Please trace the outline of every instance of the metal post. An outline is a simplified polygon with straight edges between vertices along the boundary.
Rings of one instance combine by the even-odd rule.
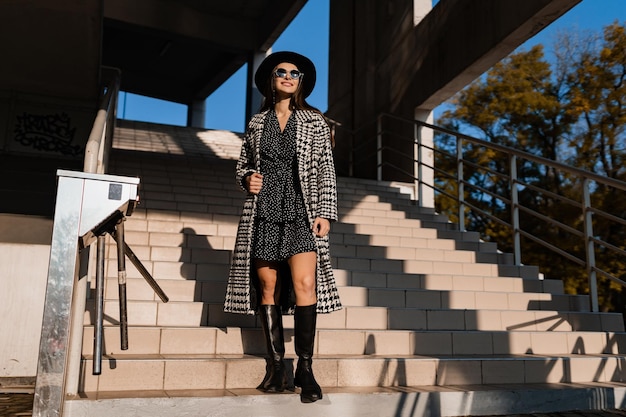
[[[382,182],[382,166],[383,162],[382,149],[382,115],[377,116],[377,147],[376,151],[377,159],[377,180]]]
[[[597,286],[597,280],[595,268],[595,252],[594,243],[591,238],[593,235],[593,229],[592,218],[593,214],[591,210],[590,187],[590,182],[586,177],[583,182],[583,199],[582,206],[584,218],[584,234],[586,253],[586,261],[588,276],[591,306],[592,312],[599,312]]]
[[[117,225],[116,234],[119,238],[117,241],[117,252],[118,274],[119,302],[120,328],[120,332],[121,350],[128,350],[128,331],[127,308],[126,277],[124,241],[124,219],[122,218]]]
[[[106,241],[104,235],[97,236],[96,276],[95,318],[94,329],[93,360],[92,373],[100,376],[101,372],[103,341],[103,328],[104,306],[104,285],[105,253],[105,245]]]
[[[68,349],[71,314],[72,307],[71,303],[78,266],[78,237],[81,212],[80,208],[83,191],[83,183],[82,179],[61,177],[59,180],[50,255],[50,260],[39,351],[37,375],[33,406],[33,417],[62,417]]]
[[[458,186],[459,222],[459,231],[466,231],[465,224],[465,218],[464,211],[465,213],[464,192],[464,185],[463,180],[464,176],[463,171],[463,155],[462,140],[457,137],[457,143],[456,141],[457,148],[456,152],[457,164],[457,182]]]
[[[511,202],[511,207],[513,231],[514,260],[514,264],[518,266],[522,264],[521,259],[521,239],[519,215],[519,203],[517,181],[517,173],[516,156],[511,154],[510,161],[510,180]]]
[[[414,125],[414,196],[417,196],[419,206],[422,207],[423,205],[423,196],[422,173],[422,143],[421,132],[423,128],[416,123]]]

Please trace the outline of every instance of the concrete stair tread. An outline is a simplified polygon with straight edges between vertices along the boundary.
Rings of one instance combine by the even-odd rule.
[[[374,289],[388,289],[442,291],[476,291],[514,293],[530,293],[564,295],[562,282],[554,280],[542,280],[534,278],[499,276],[475,276],[469,277],[461,275],[439,274],[407,274],[366,271],[351,271],[343,269],[333,269],[338,287],[360,287]],[[156,274],[150,270],[157,282],[169,285],[175,285],[179,282],[186,286],[204,283],[225,285],[226,281],[225,276],[221,276],[217,279],[212,278],[208,280],[195,279],[179,274]],[[127,277],[130,283],[145,280],[132,265],[127,264]],[[108,281],[117,279],[116,261],[110,261],[107,277]],[[149,267],[151,261],[144,262],[145,267]],[[174,263],[175,267],[181,268],[181,263]]]
[[[586,331],[624,331],[623,315],[617,313],[576,311],[495,309],[467,309],[367,306],[345,306],[342,310],[318,316],[318,328],[341,329],[412,330],[504,330],[513,331],[526,330],[567,331],[575,330]],[[223,302],[206,302],[200,301],[180,302],[172,301],[165,304],[159,300],[130,300],[128,304],[128,324],[133,325],[142,325],[181,326],[252,327],[256,325],[256,316],[223,313]],[[116,322],[119,316],[118,300],[105,300],[104,308],[105,322]],[[83,323],[90,324],[93,316],[94,303],[90,299]],[[292,316],[286,316],[285,322],[292,320]]]
[[[479,306],[474,308],[461,307],[457,308],[445,306],[433,307],[409,306],[395,306],[369,305],[343,305],[343,310],[369,309],[373,310],[406,311],[414,313],[421,312],[460,311],[490,311],[518,313],[543,313],[547,315],[572,314],[581,314],[595,316],[621,316],[621,313],[607,312],[578,311],[545,309],[547,310],[536,309],[506,308],[499,308],[495,307],[491,308]],[[127,303],[140,305],[142,304],[151,305],[155,304],[159,305],[180,306],[191,304],[211,306],[224,306],[222,301],[217,302],[205,301],[181,301],[171,300],[166,303],[162,302],[157,296],[153,299],[128,299]],[[104,303],[113,303],[117,304],[117,298],[106,299]],[[331,315],[337,312],[332,312]]]
[[[377,386],[419,386],[473,384],[479,385],[560,382],[582,383],[587,382],[623,382],[623,376],[620,371],[622,362],[626,359],[623,355],[535,355],[513,356],[474,355],[462,357],[399,355],[317,355],[314,359],[315,376],[320,385],[326,387]],[[135,357],[120,355],[104,357],[102,375],[85,374],[84,391],[90,391],[96,386],[105,391],[116,387],[121,390],[204,388],[226,389],[233,388],[255,388],[264,375],[266,361],[262,356],[244,355],[208,355]],[[296,359],[289,354],[285,362],[288,371],[293,372]],[[83,358],[85,369],[91,369],[91,359]],[[149,374],[155,377],[148,380],[144,377]]]
[[[626,360],[626,353],[622,354],[570,354],[561,353],[557,354],[461,354],[457,355],[433,354],[405,355],[401,354],[391,355],[364,354],[360,355],[350,354],[314,354],[314,361],[345,360],[397,360],[401,359],[425,361],[494,361],[507,360],[512,361],[521,360],[539,360],[559,358],[568,359],[601,358],[615,358],[619,360]],[[103,360],[138,360],[143,361],[166,360],[265,360],[265,354],[178,354],[174,353],[162,354],[127,354],[119,351],[119,353],[103,355]],[[285,353],[285,360],[292,361],[299,359],[295,354]],[[93,360],[93,354],[82,354],[83,358],[87,360]]]
[[[405,329],[355,328],[335,328],[320,326],[317,331],[316,353],[353,354],[447,354],[451,355],[468,354],[539,354],[626,353],[626,335],[624,331],[609,331],[597,329],[575,330],[565,327],[551,331],[527,327],[509,331],[501,329],[493,330]],[[232,353],[236,354],[247,353],[261,354],[265,352],[260,326],[253,317],[244,326],[227,328],[210,326],[195,327],[178,325],[161,326],[149,325],[138,326],[131,323],[128,329],[130,348],[124,353]],[[119,353],[120,330],[117,324],[108,324],[103,327],[107,353]],[[293,353],[293,317],[285,318],[286,351]],[[86,325],[83,340],[83,350],[86,354],[93,348],[93,325]]]
[[[328,408],[324,415],[335,415],[358,416],[396,417],[412,411],[416,405],[421,405],[420,411],[423,416],[442,415],[450,416],[481,415],[513,415],[566,412],[578,410],[577,415],[583,414],[580,410],[603,410],[601,415],[623,417],[623,411],[610,412],[622,406],[616,400],[623,397],[625,385],[619,382],[609,383],[590,382],[582,384],[559,383],[543,384],[446,385],[442,386],[388,387],[324,387],[324,398],[314,406],[300,403],[298,392],[287,391],[282,394],[269,395],[253,389],[173,390],[88,392],[66,400],[68,410],[84,409],[84,414],[93,417],[107,417],[124,413],[142,412],[147,416],[161,415],[163,409],[186,409],[190,417],[208,416],[207,410],[226,408],[232,417],[248,417],[252,406],[258,415],[297,415],[303,417],[319,417],[320,407]]]

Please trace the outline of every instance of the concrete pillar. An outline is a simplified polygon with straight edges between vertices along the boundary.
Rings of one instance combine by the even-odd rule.
[[[254,114],[258,113],[263,101],[263,97],[261,93],[257,88],[254,81],[254,76],[259,66],[266,56],[272,52],[270,48],[267,52],[257,52],[251,55],[248,64],[247,84],[246,107],[246,124]]]
[[[187,126],[201,128],[205,128],[206,102],[205,100],[195,100],[188,105],[187,120]]]

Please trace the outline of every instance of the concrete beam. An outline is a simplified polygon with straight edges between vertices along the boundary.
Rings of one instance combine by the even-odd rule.
[[[253,21],[238,17],[230,17],[201,12],[185,5],[186,4],[162,0],[135,0],[131,2],[124,0],[105,0],[104,5],[104,17],[140,27],[161,32],[166,32],[175,37],[180,36],[199,39],[217,44],[225,45],[231,48],[243,50],[251,49],[256,37],[256,29]]]
[[[174,37],[178,36],[197,39],[227,48],[242,51],[253,51],[265,48],[267,50],[305,4],[307,0],[276,0],[268,10],[261,10],[262,18],[255,16],[253,12],[246,14],[227,15],[215,13],[208,1],[205,10],[189,7],[185,3],[165,0],[134,0],[130,2],[126,0],[105,0],[104,5],[104,17],[140,27],[166,33]]]
[[[389,110],[393,112],[401,108],[412,109],[416,107],[432,109],[451,97],[521,45],[581,1],[576,0],[447,0],[438,3],[433,9],[413,30],[398,47],[391,50],[387,58],[389,68],[403,75],[391,77]]]

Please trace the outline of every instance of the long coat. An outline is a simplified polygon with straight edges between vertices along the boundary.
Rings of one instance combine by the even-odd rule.
[[[260,170],[260,143],[266,117],[268,111],[254,115],[247,128],[236,169],[236,181],[247,195],[239,223],[226,293],[224,311],[232,313],[253,314],[257,311],[260,300],[256,270],[252,266],[250,253],[253,235],[257,196],[250,193],[243,186],[244,176]],[[295,110],[296,132],[296,154],[299,178],[309,222],[312,227],[315,217],[324,217],[332,222],[337,220],[337,199],[336,180],[329,127],[321,114],[310,110]],[[329,240],[328,235],[324,237],[315,237],[317,252],[316,288],[318,313],[328,313],[342,308],[333,274],[329,250]],[[285,313],[293,313],[293,299],[287,300],[284,291],[281,295],[281,304]],[[289,268],[280,268],[284,287],[288,287],[291,280]]]

